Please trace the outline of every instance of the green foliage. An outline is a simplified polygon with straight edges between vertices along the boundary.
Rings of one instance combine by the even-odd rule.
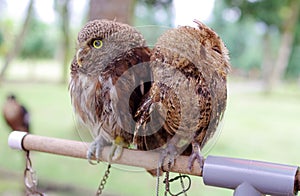
[[[286,15],[287,9],[288,3],[289,5],[289,0],[254,0],[250,1],[240,0],[225,0],[225,3],[230,7],[237,7],[241,10],[242,14],[241,15],[241,19],[242,19],[249,16],[253,17],[255,20],[263,22],[270,26],[273,25],[278,26],[282,26],[283,19]]]
[[[0,40],[0,56],[4,56],[7,52],[10,47],[11,47],[11,43],[14,37],[15,36],[11,33],[15,31],[14,25],[14,21],[10,19],[5,19],[7,18],[0,20]]]
[[[3,43],[4,41],[3,34],[3,33],[0,29],[0,48]]]
[[[257,31],[257,28],[255,28],[255,20],[248,18],[242,21],[238,21],[234,22],[228,21],[224,17],[225,11],[226,13],[225,5],[220,2],[216,5],[215,3],[214,16],[213,20],[210,25],[220,36],[225,43],[229,51],[231,62],[233,67],[247,71],[252,69],[256,69],[260,67],[260,63],[262,59],[262,53],[263,47],[261,46],[262,38],[261,33]]]
[[[148,5],[149,6],[159,6],[168,7],[172,4],[172,0],[139,0],[140,3],[143,3]]]
[[[300,59],[300,23],[299,24],[296,28],[294,44],[292,53],[290,59],[289,65],[287,69],[286,76],[289,78],[299,78],[300,76],[300,63],[299,65]],[[299,13],[299,17],[298,21],[300,21],[300,15]]]
[[[134,13],[135,15],[134,20],[134,24],[138,30],[142,33],[150,47],[154,46],[156,42],[158,37],[173,25],[172,20],[174,15],[174,11],[171,6],[172,0],[137,0],[135,7]]]
[[[22,48],[20,55],[23,58],[51,58],[54,56],[58,43],[56,37],[56,33],[54,28],[47,24],[43,23],[34,17],[33,19],[30,23]]]
[[[287,69],[286,76],[289,78],[299,78],[300,76],[300,63],[299,65],[300,59],[300,45],[298,45],[293,48],[293,51],[291,55],[289,65]]]
[[[284,24],[285,19],[291,12],[290,8],[291,0],[231,0],[222,0],[215,4],[213,25],[217,31],[225,41],[230,52],[233,66],[247,71],[253,68],[259,68],[262,63],[264,51],[263,40],[263,35],[268,33],[272,41],[270,49],[274,56],[273,59],[275,63],[277,55],[274,55],[278,50],[279,44],[281,37],[282,30],[286,24]],[[300,14],[298,23],[295,29],[295,38],[292,52],[286,74],[287,77],[298,77],[300,73],[299,59],[300,33]],[[231,18],[225,13],[229,10],[234,11],[237,18],[231,22],[228,18]]]
[[[261,36],[253,28],[253,21],[249,20],[248,22],[242,23],[238,25],[233,24],[229,24],[227,29],[225,30],[223,39],[225,39],[226,44],[230,52],[230,56],[232,59],[232,66],[242,68],[246,70],[251,70],[251,69],[260,67],[260,62],[262,57],[261,55],[263,47],[260,47],[261,41]],[[223,34],[222,30],[220,34]]]
[[[134,13],[135,14],[134,23],[136,25],[146,25],[148,24],[153,25],[157,25],[172,26],[172,19],[174,15],[174,11],[171,6],[172,0],[138,0],[136,3]]]

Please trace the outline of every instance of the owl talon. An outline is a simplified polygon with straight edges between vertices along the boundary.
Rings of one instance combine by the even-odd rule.
[[[109,162],[114,161],[120,158],[122,154],[123,150],[123,147],[127,147],[130,145],[123,140],[125,139],[120,136],[117,136],[115,139],[111,148],[111,149],[108,159],[109,157]]]
[[[90,145],[87,152],[87,158],[89,163],[93,165],[95,165],[100,162],[101,154],[102,151],[105,145],[106,146],[108,145],[107,141],[102,137],[100,136],[96,138],[95,139]],[[93,160],[94,157],[96,160],[96,164]]]
[[[108,162],[114,161],[120,158],[122,154],[123,150],[123,146],[115,144],[113,144],[111,148],[108,161],[110,161]]]
[[[192,153],[189,158],[188,165],[188,169],[191,171],[195,161],[197,160],[199,164],[200,168],[203,168],[205,158],[204,160],[204,158],[201,153],[199,144],[195,142],[192,142]]]
[[[176,147],[172,144],[168,144],[166,148],[161,152],[159,162],[160,160],[160,166],[163,171],[166,171],[174,166],[175,162],[175,160],[178,154],[177,151]],[[169,157],[168,163],[164,164],[166,160],[167,157]],[[166,167],[169,169],[165,170],[164,167],[165,165],[169,165]]]

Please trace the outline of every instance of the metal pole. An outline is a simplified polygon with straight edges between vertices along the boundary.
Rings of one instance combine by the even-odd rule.
[[[235,189],[234,194],[234,196],[263,196],[263,194],[261,193],[251,185],[249,183],[245,182],[241,184]]]
[[[294,166],[266,162],[242,159],[224,157],[208,156],[204,163],[203,172],[203,180],[206,185],[235,189],[239,195],[247,195],[246,192],[250,191],[254,192],[253,189],[257,190],[255,196],[260,192],[261,194],[276,195],[295,195],[298,191],[295,187],[296,178],[298,167]],[[244,191],[244,194],[240,193]]]

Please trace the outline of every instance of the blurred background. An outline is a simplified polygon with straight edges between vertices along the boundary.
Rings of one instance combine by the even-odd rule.
[[[70,62],[75,52],[76,35],[86,21],[97,18],[115,19],[136,26],[145,36],[150,46],[154,44],[157,37],[165,30],[180,25],[193,25],[193,19],[199,19],[216,31],[226,44],[230,52],[232,68],[228,84],[228,105],[220,134],[214,138],[215,146],[206,148],[206,154],[244,158],[296,165],[300,165],[299,151],[300,147],[300,25],[300,0],[184,0],[84,0],[49,0],[45,1],[31,0],[0,0],[0,105],[4,105],[7,95],[13,92],[18,101],[27,108],[30,115],[30,132],[40,135],[77,140],[81,140],[82,134],[76,127],[68,91],[69,71]],[[106,168],[105,162],[95,166],[89,165],[86,160],[82,160],[41,153],[32,152],[32,163],[39,179],[39,188],[49,195],[93,195]],[[24,153],[11,150],[7,145],[7,140],[10,130],[3,118],[0,118],[0,195],[23,195],[23,187]],[[156,179],[139,169],[134,172],[130,169],[123,167],[114,167],[104,191],[104,195],[154,195]],[[192,187],[188,195],[232,195],[232,191],[213,187],[204,186],[201,178],[192,177]]]

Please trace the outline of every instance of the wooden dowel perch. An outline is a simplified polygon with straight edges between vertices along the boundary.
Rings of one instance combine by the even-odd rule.
[[[234,195],[236,196],[269,194],[270,195],[295,195],[299,191],[300,185],[300,172],[298,166],[242,159],[226,157],[208,156],[204,163],[203,172],[196,161],[194,166],[190,172],[188,168],[188,157],[184,156],[180,156],[176,158],[175,165],[169,170],[172,172],[201,176],[205,185],[227,188],[235,190]],[[66,156],[86,159],[86,154],[89,143],[47,137],[28,134],[24,132],[15,131],[10,134],[8,141],[10,147],[14,149],[33,151],[37,151]],[[159,153],[148,151],[141,151],[124,149],[122,156],[117,160],[112,163],[114,163],[145,168],[148,170],[157,168],[157,164],[159,157]],[[110,152],[110,147],[105,147],[102,152],[102,161],[106,161]]]
[[[22,134],[22,131],[19,141],[16,141],[15,147],[9,144],[12,148],[23,150],[44,152],[53,154],[66,156],[78,158],[86,159],[86,155],[88,148],[90,144],[85,142],[54,138],[29,134]],[[140,167],[147,169],[156,169],[159,156],[159,153],[152,152],[146,151],[140,151],[134,150],[124,149],[121,157],[112,163]],[[190,172],[188,169],[188,156],[181,156],[176,159],[175,165],[171,169],[172,172],[201,176],[202,174],[201,170],[197,162]],[[102,152],[102,156],[101,160],[107,162],[107,159],[110,152],[110,147],[105,147]],[[13,139],[18,137],[14,136],[13,132],[9,137]]]

